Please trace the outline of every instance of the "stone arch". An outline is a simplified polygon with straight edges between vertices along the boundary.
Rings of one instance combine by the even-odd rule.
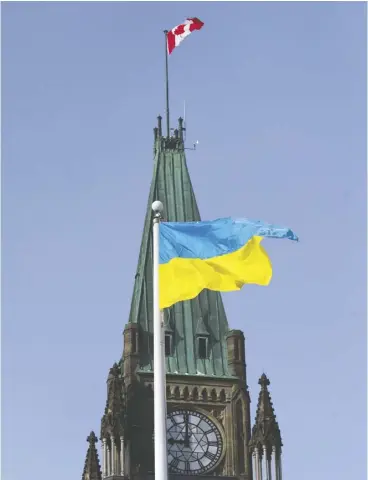
[[[221,402],[225,402],[226,400],[226,396],[225,391],[223,388],[220,393],[219,398]]]
[[[176,386],[174,390],[174,398],[176,399],[180,399],[180,390],[178,386]]]
[[[238,449],[237,456],[237,467],[238,475],[244,475],[246,466],[245,465],[246,461],[245,460],[245,443],[246,435],[245,428],[244,407],[243,402],[240,397],[236,402],[235,406],[236,416],[236,436]]]
[[[185,386],[182,392],[182,396],[184,400],[190,399],[189,398],[189,390],[187,386]]]
[[[153,387],[151,383],[150,382],[147,386],[147,393],[149,397],[153,397],[154,393],[153,391]]]
[[[203,389],[201,394],[202,398],[203,401],[207,401],[208,399],[208,393],[206,388]]]
[[[215,388],[213,388],[211,392],[211,400],[213,401],[217,401],[217,393]]]

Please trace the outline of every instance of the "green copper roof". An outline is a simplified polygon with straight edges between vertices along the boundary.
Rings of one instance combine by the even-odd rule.
[[[142,240],[132,299],[129,321],[140,325],[143,338],[141,346],[141,370],[152,371],[152,334],[153,330],[152,319],[153,302],[152,293],[152,214],[151,205],[156,200],[160,200],[164,206],[164,219],[170,221],[192,221],[201,220],[187,166],[182,135],[182,120],[179,118],[179,128],[171,139],[163,138],[161,132],[161,120],[159,116],[159,126],[155,130],[154,159],[154,171],[149,195]],[[194,300],[181,302],[164,311],[166,331],[173,331],[173,355],[167,358],[166,363],[167,373],[214,376],[229,376],[227,367],[226,336],[228,325],[221,296],[215,292],[205,290]],[[199,335],[208,339],[208,359],[197,358],[197,339]]]

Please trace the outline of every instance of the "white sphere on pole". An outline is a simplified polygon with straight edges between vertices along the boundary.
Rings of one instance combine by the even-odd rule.
[[[157,200],[158,201],[154,201],[152,205],[152,209],[155,213],[162,214],[163,210],[163,206],[162,202]]]

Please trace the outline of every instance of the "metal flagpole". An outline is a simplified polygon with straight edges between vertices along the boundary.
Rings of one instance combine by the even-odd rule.
[[[153,332],[154,354],[154,440],[155,462],[155,480],[168,480],[167,446],[166,427],[166,387],[165,366],[163,325],[159,302],[159,226],[163,210],[163,204],[159,201],[155,201],[152,205],[152,209],[154,213],[153,224]]]
[[[166,84],[166,114],[167,134],[167,138],[171,137],[170,136],[170,129],[169,108],[169,89],[168,68],[168,41],[167,37],[168,31],[166,30],[164,31],[165,37],[165,60],[166,72],[165,77],[166,81],[165,86]]]

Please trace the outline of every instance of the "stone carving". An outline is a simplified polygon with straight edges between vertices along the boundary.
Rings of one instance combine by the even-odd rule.
[[[108,385],[108,392],[106,405],[104,414],[101,421],[101,439],[105,438],[109,440],[112,436],[117,439],[124,435],[125,402],[124,395],[124,383],[119,366],[115,363],[110,370],[107,383]]]
[[[89,445],[87,452],[86,457],[84,468],[82,476],[82,480],[102,480],[101,470],[99,462],[98,453],[97,454],[96,444],[98,440],[94,432],[92,430],[90,434],[87,438]]]

